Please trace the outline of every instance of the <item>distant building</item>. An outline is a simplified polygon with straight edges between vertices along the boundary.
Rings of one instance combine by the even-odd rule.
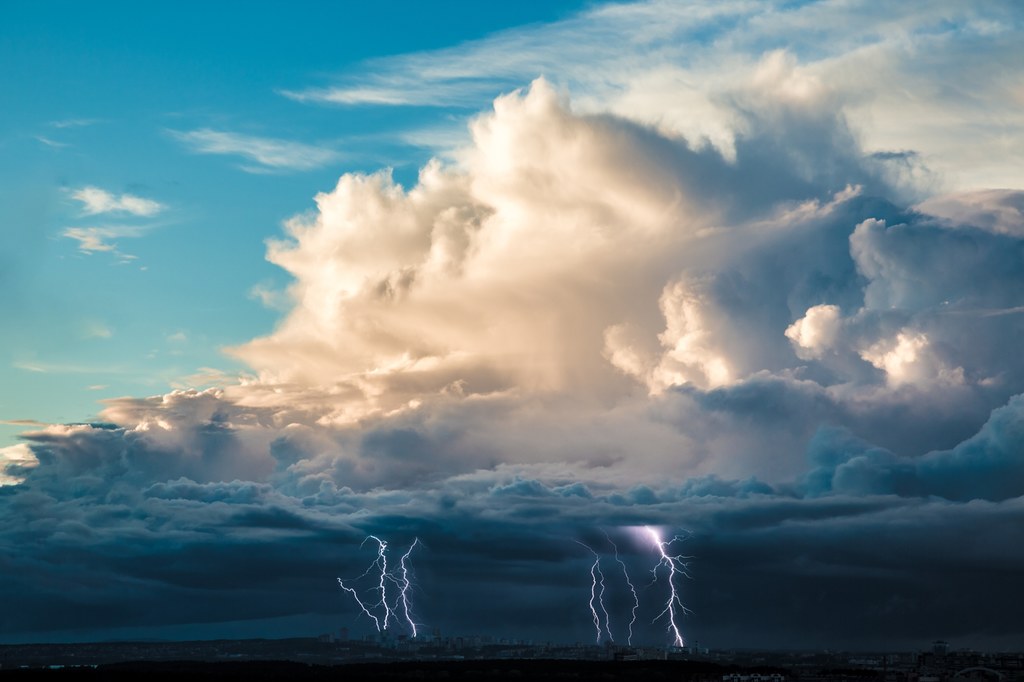
[[[785,682],[786,679],[784,675],[777,673],[734,673],[728,674],[722,676],[723,682]]]

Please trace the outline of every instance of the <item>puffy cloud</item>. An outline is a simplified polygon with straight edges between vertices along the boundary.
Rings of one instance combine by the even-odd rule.
[[[820,357],[833,346],[840,331],[841,317],[840,309],[834,305],[822,304],[809,308],[803,317],[795,322],[786,329],[785,334],[794,344],[798,355],[803,358],[810,359]]]
[[[885,372],[887,383],[896,386],[907,383],[922,383],[933,380],[943,383],[959,384],[964,382],[963,369],[959,367],[951,370],[935,362],[930,355],[930,342],[926,334],[900,331],[894,339],[887,339],[878,342],[859,352],[862,358]]]
[[[1024,396],[1015,396],[1008,404],[995,410],[978,433],[949,450],[934,451],[917,458],[900,457],[882,448],[874,447],[843,430],[826,429],[815,435],[808,454],[817,467],[807,475],[809,489],[815,492],[831,491],[849,494],[889,494],[924,497],[932,495],[954,500],[988,499],[999,501],[1024,496],[1024,458],[1021,454],[1024,443]]]
[[[737,319],[728,306],[784,305],[787,292],[762,290],[757,282],[741,280],[743,268],[770,268],[753,250],[766,242],[799,241],[825,223],[842,224],[858,189],[829,190],[827,177],[813,178],[776,138],[799,139],[811,154],[803,114],[781,112],[778,120],[795,117],[781,128],[759,124],[737,142],[738,162],[730,163],[713,150],[698,151],[619,118],[577,115],[543,79],[526,91],[498,98],[493,113],[482,116],[472,125],[474,143],[453,168],[430,163],[408,193],[384,174],[343,176],[334,192],[318,195],[316,217],[288,222],[289,240],[271,242],[267,257],[296,277],[290,292],[296,305],[275,332],[231,351],[261,372],[262,382],[321,386],[335,396],[334,421],[351,421],[374,409],[383,414],[446,393],[483,396],[512,391],[586,392],[605,397],[623,392],[625,383],[617,369],[660,391],[673,384],[720,385],[767,367],[759,343],[739,337],[740,328],[753,324],[774,335],[780,323]],[[823,133],[819,153],[868,182],[871,174],[859,167],[855,148]],[[806,276],[799,263],[778,263],[790,280]],[[808,259],[820,256],[817,244],[804,248]],[[749,236],[749,245],[735,249],[740,234]]]
[[[660,392],[671,386],[693,384],[702,387],[714,387],[729,383],[732,378],[729,361],[719,354],[719,345],[708,326],[707,311],[708,303],[700,291],[701,287],[699,283],[694,286],[680,280],[666,285],[658,303],[666,322],[666,329],[657,336],[663,351],[659,357],[644,362],[636,357],[632,347],[623,343],[622,335],[626,328],[620,325],[606,329],[606,351],[612,364],[646,382],[653,393]],[[637,367],[637,361],[651,368]]]
[[[14,485],[21,482],[25,473],[30,469],[38,465],[38,460],[27,444],[22,443],[11,446],[0,448],[0,486]]]

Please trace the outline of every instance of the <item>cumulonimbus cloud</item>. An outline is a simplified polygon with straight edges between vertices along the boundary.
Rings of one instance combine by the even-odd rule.
[[[473,143],[453,166],[431,161],[412,190],[401,189],[386,173],[344,175],[334,190],[317,196],[318,213],[288,222],[286,238],[269,242],[268,258],[292,274],[291,309],[273,333],[230,350],[257,371],[258,377],[199,397],[117,402],[103,416],[163,449],[207,450],[199,425],[205,424],[251,455],[235,461],[226,447],[213,470],[230,477],[230,462],[246,462],[246,476],[274,475],[282,485],[400,486],[424,474],[439,480],[501,463],[599,463],[611,473],[592,472],[595,481],[624,476],[633,483],[658,480],[669,468],[692,476],[752,474],[776,484],[800,474],[804,447],[822,420],[841,423],[907,457],[968,437],[1020,386],[1024,369],[1002,340],[1015,334],[1021,316],[987,314],[1012,304],[1020,279],[1013,266],[1020,244],[1008,233],[942,221],[888,201],[886,179],[858,147],[827,97],[784,98],[737,139],[734,160],[614,116],[574,113],[568,100],[542,79],[528,89],[502,97],[472,124]],[[742,403],[744,392],[793,402],[786,434],[766,453],[758,428],[736,429],[768,407]],[[792,77],[772,54],[735,101],[770,91],[766,77]],[[976,318],[986,331],[983,340],[963,334],[965,318]],[[887,412],[901,404],[904,425],[895,438]],[[828,172],[810,175],[804,165],[817,154]],[[927,414],[958,415],[936,432]],[[172,419],[167,406],[208,405]],[[191,466],[177,474],[212,478]],[[822,135],[806,135],[811,122]]]
[[[740,601],[766,633],[807,622],[808,609],[776,596],[809,579],[838,606],[852,593],[873,608],[862,617],[870,625],[889,623],[892,595],[906,600],[905,638],[925,633],[940,613],[923,585],[936,581],[972,598],[949,602],[960,633],[978,624],[971,610],[1002,584],[996,560],[1020,567],[1020,551],[1001,551],[993,539],[1020,524],[1021,483],[1024,364],[1019,352],[1024,252],[1014,212],[1016,195],[951,195],[909,206],[903,189],[860,143],[827,81],[806,72],[790,54],[769,51],[720,101],[741,120],[728,152],[619,115],[577,112],[569,98],[544,79],[500,98],[471,124],[471,142],[452,163],[430,162],[410,190],[396,184],[387,172],[348,175],[316,198],[316,212],[288,221],[283,238],[269,241],[267,258],[290,274],[289,308],[274,332],[231,348],[256,374],[220,388],[110,401],[95,423],[49,426],[26,435],[26,447],[5,455],[4,506],[39,522],[53,546],[95,548],[88,575],[106,575],[128,551],[141,558],[131,568],[181,607],[166,622],[221,618],[266,589],[264,574],[242,577],[245,590],[223,592],[202,608],[184,600],[206,556],[221,558],[233,581],[240,556],[288,555],[273,566],[288,575],[327,569],[339,548],[357,549],[361,531],[385,527],[392,533],[423,536],[438,548],[435,594],[484,593],[469,577],[486,572],[497,585],[520,581],[524,564],[533,577],[523,601],[564,607],[576,562],[563,540],[585,526],[686,523],[702,538],[707,581],[732,579],[697,597],[710,613],[737,613]],[[54,604],[52,613],[75,614],[64,597],[21,590],[6,588],[19,605]],[[952,529],[981,539],[973,558],[952,557],[946,535]],[[298,607],[270,600],[246,613],[269,618]],[[988,608],[995,636],[1012,635],[1020,626]],[[849,626],[825,618],[822,632],[851,637]],[[523,614],[501,600],[487,602],[493,613]],[[873,594],[857,577],[869,574],[886,594]],[[181,556],[174,572],[160,559],[172,551]],[[46,574],[56,580],[67,569],[45,563]],[[765,568],[747,582],[740,567]],[[470,623],[462,605],[446,613]]]

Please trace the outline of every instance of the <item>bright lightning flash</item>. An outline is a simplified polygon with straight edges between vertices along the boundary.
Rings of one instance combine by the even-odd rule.
[[[409,591],[411,586],[408,569],[407,560],[419,541],[416,537],[406,552],[401,558],[400,563],[401,578],[398,583],[398,587],[400,591],[399,600],[401,604],[404,617],[409,626],[413,637],[417,637],[417,630],[415,622],[411,618],[410,614]]]
[[[631,642],[633,635],[633,627],[637,619],[637,611],[639,608],[639,599],[635,587],[630,578],[625,562],[620,558],[617,546],[606,531],[605,535],[609,542],[613,548],[615,561],[619,563],[622,569],[627,584],[633,596],[634,602],[631,612],[631,620],[628,626],[628,633],[627,644],[631,646]]]
[[[398,614],[399,609],[413,636],[417,636],[417,627],[411,616],[410,592],[411,586],[409,575],[408,560],[413,550],[419,543],[417,537],[400,559],[398,570],[389,571],[387,557],[388,542],[370,534],[360,546],[364,545],[371,540],[377,542],[377,556],[364,573],[348,582],[353,585],[370,575],[376,576],[376,586],[369,589],[379,594],[379,601],[368,605],[360,597],[356,588],[348,586],[340,577],[336,580],[342,589],[351,594],[362,611],[373,621],[378,632],[387,630],[391,621],[398,622]],[[387,587],[390,582],[399,591],[392,603],[389,604]]]
[[[675,541],[685,539],[680,536],[675,536],[672,540],[664,541],[657,529],[645,525],[645,530],[658,548],[660,555],[660,559],[652,571],[655,581],[657,580],[657,570],[663,566],[667,569],[670,594],[664,609],[655,617],[654,622],[666,615],[668,620],[667,630],[673,635],[675,646],[682,648],[685,644],[684,639],[678,627],[677,618],[689,612],[682,602],[676,583],[677,574],[688,578],[686,559],[690,558],[682,555],[669,555],[669,548]]]
[[[610,626],[610,618],[604,602],[605,587],[604,575],[600,568],[600,557],[592,548],[581,541],[575,541],[584,547],[594,555],[594,562],[591,566],[590,572],[592,580],[591,597],[589,604],[596,632],[596,643],[600,643],[602,635],[601,619],[598,613],[598,607],[604,615],[604,629],[607,634],[609,641],[613,641]],[[599,605],[595,608],[595,602]]]

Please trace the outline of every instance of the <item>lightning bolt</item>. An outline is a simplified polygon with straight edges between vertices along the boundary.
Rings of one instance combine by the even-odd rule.
[[[415,537],[413,542],[400,561],[401,579],[398,585],[400,591],[399,600],[401,604],[404,617],[410,627],[413,638],[417,637],[417,630],[416,625],[410,616],[410,608],[408,594],[411,586],[409,578],[407,562],[410,555],[419,542]]]
[[[604,575],[599,566],[600,558],[593,548],[578,540],[576,542],[586,548],[594,557],[594,562],[591,566],[590,572],[592,580],[591,597],[589,604],[596,631],[596,643],[600,644],[602,633],[601,620],[595,605],[597,603],[604,615],[604,629],[607,634],[609,641],[614,641],[610,629],[610,618],[604,602],[605,587]]]
[[[352,595],[360,609],[373,621],[378,632],[388,629],[390,622],[399,622],[398,611],[400,610],[414,637],[417,633],[417,628],[411,617],[411,606],[409,597],[410,585],[408,561],[413,550],[419,543],[417,537],[400,559],[398,570],[389,571],[387,556],[388,542],[374,535],[368,535],[361,544],[361,548],[371,540],[377,543],[377,556],[363,574],[346,582],[350,584],[357,584],[362,580],[372,575],[376,577],[375,586],[370,590],[379,593],[379,600],[369,605],[360,598],[358,590],[348,585],[340,577],[336,580],[342,589]],[[388,602],[388,582],[397,588],[398,592],[393,605]],[[383,614],[379,616],[375,612],[379,613],[382,608]]]
[[[337,581],[340,587],[351,594],[363,612],[372,619],[379,633],[381,629],[380,623],[378,619],[366,606],[362,600],[361,601],[356,590],[345,585],[341,578],[337,578]]]
[[[668,552],[670,545],[676,541],[685,539],[678,535],[669,541],[663,541],[658,531],[650,526],[643,527],[659,550],[660,558],[652,572],[654,579],[652,583],[657,580],[657,570],[664,565],[668,570],[668,581],[670,592],[669,598],[664,609],[654,619],[652,623],[667,615],[668,619],[668,625],[666,629],[673,634],[675,646],[681,648],[686,644],[677,624],[677,607],[679,616],[690,612],[682,602],[676,584],[676,576],[680,574],[688,578],[686,556],[680,555],[671,556]]]
[[[633,634],[633,627],[637,619],[637,612],[639,608],[639,600],[635,587],[630,578],[625,562],[620,558],[617,546],[605,530],[605,535],[608,541],[613,546],[615,561],[619,563],[622,568],[625,580],[632,594],[634,600],[634,604],[631,611],[631,620],[628,626],[628,633],[627,644],[630,646]]]
[[[389,621],[393,616],[393,612],[387,602],[386,584],[388,579],[387,558],[386,554],[387,546],[387,542],[382,540],[375,536],[371,535],[364,540],[364,544],[371,539],[375,540],[378,544],[378,556],[371,568],[378,565],[380,572],[380,576],[378,589],[380,594],[380,600],[377,605],[384,607],[383,629],[387,629]]]

